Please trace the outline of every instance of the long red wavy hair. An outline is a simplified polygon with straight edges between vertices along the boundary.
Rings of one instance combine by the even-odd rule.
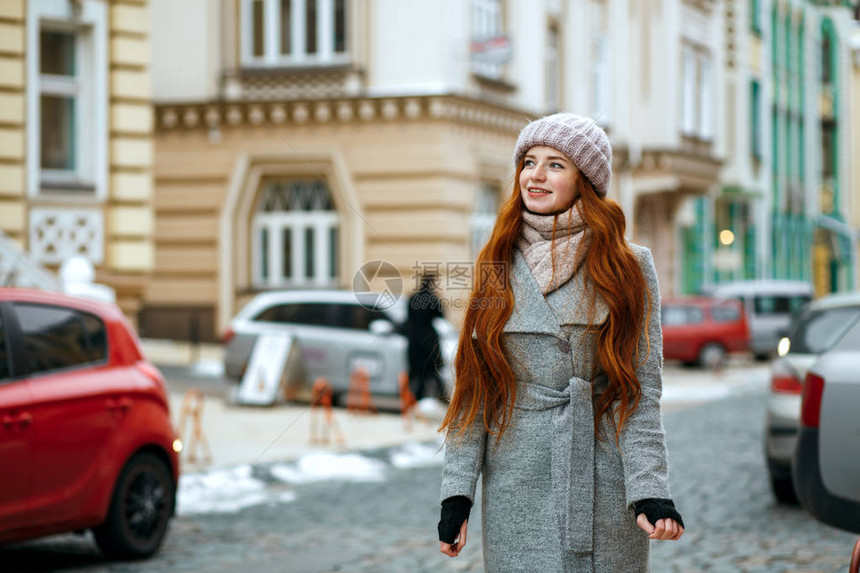
[[[641,395],[641,386],[635,371],[640,362],[638,346],[646,305],[649,309],[644,321],[650,320],[650,300],[643,275],[634,254],[625,240],[625,218],[619,203],[598,195],[586,177],[580,173],[577,182],[581,214],[592,235],[579,272],[587,271],[595,291],[605,302],[609,310],[608,317],[602,325],[588,325],[588,330],[597,332],[597,362],[607,377],[609,383],[595,407],[595,432],[599,437],[598,426],[603,416],[614,415],[617,421],[616,443],[626,422],[637,406]],[[501,437],[509,425],[516,395],[515,379],[503,346],[503,327],[512,313],[514,301],[508,272],[504,284],[480,272],[475,277],[454,363],[456,383],[453,397],[439,430],[449,430],[448,436],[458,436],[473,424],[480,413],[486,431]],[[514,246],[520,234],[524,206],[519,185],[520,162],[517,168],[512,192],[501,208],[489,241],[479,254],[475,268],[480,270],[490,264],[504,262],[511,269]]]

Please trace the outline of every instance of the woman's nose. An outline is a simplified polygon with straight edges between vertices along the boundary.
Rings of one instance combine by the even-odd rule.
[[[532,172],[532,178],[537,180],[541,180],[545,179],[545,170],[543,166],[537,164]]]

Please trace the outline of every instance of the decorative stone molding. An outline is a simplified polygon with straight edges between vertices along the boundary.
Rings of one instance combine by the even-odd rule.
[[[528,114],[482,101],[459,96],[410,96],[378,98],[351,98],[298,101],[262,101],[219,103],[207,102],[184,104],[157,104],[155,108],[156,132],[166,132],[176,130],[192,131],[201,129],[216,130],[226,127],[239,128],[246,125],[255,127],[265,125],[346,123],[353,122],[437,120],[454,122],[512,134],[517,134],[527,120]]]
[[[57,264],[74,255],[83,255],[96,265],[104,261],[104,228],[102,211],[97,209],[90,210],[62,208],[63,209],[33,208],[30,212],[29,222],[30,250],[34,258],[40,263]]]
[[[225,92],[230,100],[241,101],[255,101],[334,98],[355,95],[357,87],[364,84],[364,72],[360,68],[349,67],[293,68],[273,68],[236,70],[225,73]]]

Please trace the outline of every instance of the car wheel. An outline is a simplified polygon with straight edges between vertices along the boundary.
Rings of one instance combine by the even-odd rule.
[[[799,501],[795,492],[790,468],[773,460],[768,457],[767,469],[772,491],[778,503],[789,505],[799,505]]]
[[[779,503],[789,505],[798,505],[799,501],[794,490],[793,482],[791,478],[778,478],[771,475],[771,487],[775,497]]]
[[[704,345],[701,349],[699,353],[698,361],[701,366],[713,369],[717,368],[723,365],[725,362],[727,354],[725,349],[721,344],[712,342]]]
[[[96,542],[105,556],[114,559],[139,559],[149,557],[157,551],[165,536],[175,501],[175,486],[167,464],[151,453],[141,453],[132,458],[126,465],[116,483],[106,521],[93,529]]]

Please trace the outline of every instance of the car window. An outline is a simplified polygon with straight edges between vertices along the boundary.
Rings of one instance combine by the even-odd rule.
[[[103,360],[106,355],[106,339],[104,326],[100,319],[92,315],[61,307],[26,303],[14,303],[23,338],[27,368],[30,374],[45,372],[86,364]]]
[[[860,307],[823,309],[808,312],[800,316],[794,325],[789,337],[791,342],[790,353],[811,353],[818,354],[830,349],[860,317]]]
[[[92,362],[98,362],[107,359],[107,336],[105,324],[101,319],[92,314],[84,312],[79,312],[84,324],[85,335],[87,339],[90,354]]]
[[[263,310],[255,316],[252,320],[267,322],[299,324],[315,326],[329,326],[336,327],[341,326],[343,320],[339,315],[339,306],[327,303],[291,303],[275,305]]]
[[[711,308],[711,313],[712,317],[715,322],[734,322],[740,320],[740,310],[735,305],[716,305]]]
[[[792,314],[800,310],[811,298],[805,295],[795,295],[791,296],[785,295],[758,295],[754,297],[754,305],[755,313],[764,315],[769,314]]]
[[[836,345],[834,345],[834,350],[845,351],[860,351],[860,320],[854,321],[854,326],[846,333],[842,337]]]
[[[362,330],[369,330],[370,323],[375,320],[384,320],[388,322],[392,322],[390,318],[382,311],[378,310],[374,310],[358,305],[343,305],[350,308],[345,309],[346,316],[350,318],[347,328]]]
[[[662,307],[662,315],[661,320],[663,325],[677,325],[701,323],[704,319],[704,313],[701,308],[694,306],[666,305]]]
[[[7,338],[5,332],[5,327],[2,320],[2,316],[0,316],[0,381],[7,379],[11,376],[11,372],[10,353],[7,346]]]

